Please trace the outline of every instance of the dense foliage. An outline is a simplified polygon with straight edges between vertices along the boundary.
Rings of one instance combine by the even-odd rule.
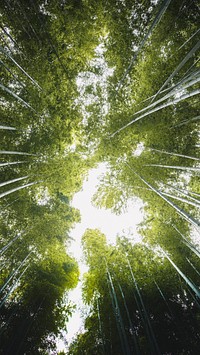
[[[89,268],[84,277],[82,294],[85,303],[91,308],[85,322],[85,331],[76,337],[68,350],[68,354],[192,354],[198,354],[200,346],[199,229],[200,186],[198,178],[199,170],[199,83],[200,79],[199,58],[199,3],[180,0],[146,1],[112,0],[106,1],[58,0],[5,0],[0,3],[1,14],[0,39],[1,69],[0,146],[1,161],[0,202],[0,259],[1,263],[0,286],[1,354],[46,354],[56,352],[56,340],[67,327],[67,321],[74,307],[67,299],[67,292],[78,284],[79,272],[76,260],[69,255],[70,231],[80,219],[80,213],[71,206],[72,196],[80,189],[89,169],[105,161],[108,168],[93,198],[95,206],[108,208],[119,215],[130,198],[139,197],[144,203],[144,219],[139,227],[142,243],[136,243],[125,235],[118,238],[115,246],[108,245],[105,237],[99,230],[87,230],[82,239],[85,260]]]

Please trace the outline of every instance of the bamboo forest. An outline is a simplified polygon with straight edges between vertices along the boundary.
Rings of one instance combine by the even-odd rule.
[[[1,105],[0,128],[0,271],[0,355],[68,354],[73,355],[200,355],[200,187],[199,178],[200,168],[199,101],[200,64],[199,60],[200,38],[200,2],[194,0],[0,0]],[[97,169],[100,164],[106,165],[92,198],[92,204],[99,209],[106,209],[119,217],[127,208],[128,201],[141,201],[143,205],[143,218],[137,229],[140,239],[126,233],[117,234],[116,243],[109,243],[108,238],[100,229],[86,228],[81,238],[82,256],[88,270],[82,275],[81,265],[69,250],[72,241],[71,232],[81,220],[81,212],[72,205],[73,196],[79,192],[92,169]],[[69,294],[81,281],[84,327],[68,342],[68,324],[77,304],[69,299]],[[66,345],[61,351],[57,346],[60,340]]]

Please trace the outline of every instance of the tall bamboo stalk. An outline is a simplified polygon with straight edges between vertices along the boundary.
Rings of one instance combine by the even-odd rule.
[[[170,129],[178,127],[182,127],[180,126],[193,122],[200,120],[200,116],[196,116],[191,119],[185,120],[176,125],[173,125]]]
[[[180,170],[191,171],[200,172],[200,167],[193,167],[177,166],[164,165],[160,164],[146,164],[143,166],[156,167],[161,168],[176,169]]]
[[[37,182],[33,182],[26,184],[12,189],[4,192],[0,194],[0,198],[4,197],[12,193],[25,188],[28,187],[32,186],[33,185],[39,183]]]
[[[32,252],[31,250],[28,255],[24,258],[18,267],[18,268],[13,271],[7,280],[4,284],[0,289],[0,293],[3,292],[3,291],[12,279],[18,272],[21,268],[26,262],[26,261]]]
[[[29,104],[19,96],[11,90],[3,85],[3,84],[0,83],[0,88],[4,91],[5,91],[11,95],[18,100],[27,107],[36,113],[37,113],[35,109]]]
[[[25,152],[11,151],[6,151],[0,150],[0,154],[16,155],[23,155],[32,156],[36,156],[36,154],[27,153]]]
[[[155,335],[147,312],[141,294],[135,277],[129,260],[127,254],[126,257],[130,272],[138,295],[141,306],[141,310],[143,311],[144,317],[144,324],[146,325],[146,329],[150,344],[152,348],[153,349],[152,354],[156,354],[160,355],[160,352]]]
[[[16,130],[16,128],[14,127],[7,126],[1,125],[0,124],[0,129],[7,130]]]
[[[198,298],[200,298],[200,291],[193,282],[188,279],[188,278],[178,267],[172,260],[165,252],[166,251],[162,250],[165,256],[169,261],[178,273],[184,280],[189,287],[191,288]]]
[[[0,46],[0,52],[1,52],[9,58],[23,73],[26,77],[27,76],[34,85],[35,86],[40,90],[42,90],[41,86],[23,69],[15,60],[12,56],[11,56],[4,50],[2,46]]]
[[[170,92],[168,93],[164,96],[151,104],[140,110],[135,113],[134,116],[145,111],[149,110],[149,109],[154,107],[158,104],[168,99],[172,96],[174,96],[181,92],[183,90],[185,90],[190,87],[196,84],[200,81],[200,70],[198,70],[193,73],[189,75],[184,79],[182,79],[179,83],[175,85],[170,88]],[[154,98],[155,96],[156,95],[152,96]]]
[[[145,44],[147,40],[151,35],[153,31],[156,26],[160,21],[162,17],[167,9],[171,1],[172,0],[164,0],[151,26],[147,33],[144,37],[136,52],[131,60],[130,64],[129,65],[122,78],[117,86],[116,90],[118,91],[121,87],[127,75],[131,69],[133,65],[133,64],[137,58],[140,51],[141,51]]]
[[[10,241],[7,245],[0,249],[0,254],[3,255],[9,247],[13,244],[15,240],[19,239],[21,237],[21,233],[20,233]]]
[[[28,178],[28,176],[29,175],[18,178],[14,179],[1,183],[0,182],[0,187],[13,183],[24,179]]]
[[[106,259],[105,258],[106,266],[107,270],[108,284],[110,284],[111,295],[112,301],[114,308],[113,308],[116,319],[116,323],[118,324],[118,329],[121,340],[122,349],[124,354],[125,355],[131,355],[129,345],[127,339],[123,322],[118,302],[116,293],[112,279],[107,263]]]
[[[172,195],[174,194],[167,193],[162,191],[162,193],[164,196],[171,197],[173,199],[186,203],[189,205],[191,205],[197,208],[200,208],[200,204],[199,202],[195,202],[189,201],[186,199],[178,196]]]
[[[190,199],[190,200],[194,201],[198,203],[200,203],[200,200],[197,199],[189,195],[193,194],[195,196],[199,196],[200,198],[200,194],[195,193],[191,191],[183,190],[177,187],[175,187],[169,184],[165,184],[165,186],[169,187],[180,193]]]
[[[172,227],[180,234],[183,239],[184,243],[200,258],[200,251],[188,240],[186,238],[175,225],[172,224]]]
[[[171,152],[169,152],[162,150],[157,149],[149,147],[148,149],[151,149],[149,150],[157,152],[159,153],[173,156],[182,157],[188,159],[190,159],[200,161],[200,158],[195,157],[182,154],[175,153]]]
[[[171,74],[161,87],[157,93],[155,97],[160,93],[163,89],[172,79],[180,70],[194,54],[196,52],[197,52],[200,47],[200,39],[184,58],[179,64],[176,68]]]
[[[140,355],[140,353],[137,339],[134,331],[134,327],[132,322],[131,319],[129,311],[124,294],[121,286],[119,282],[118,281],[118,286],[122,297],[128,320],[131,334],[133,338],[135,353],[136,355]]]
[[[4,33],[13,43],[19,50],[21,53],[21,50],[14,38],[11,36],[9,32],[5,30],[5,29],[1,24],[0,27]]]
[[[161,296],[164,301],[164,303],[165,303],[172,318],[172,319],[176,319],[175,318],[170,306],[169,305],[166,298],[163,293],[161,289],[155,280],[154,281],[154,282]]]
[[[120,324],[119,326],[119,317],[116,313],[116,306],[115,304],[113,295],[111,287],[109,280],[109,278],[107,278],[108,287],[110,296],[113,309],[114,315],[116,322],[118,332],[120,339],[120,340],[122,351],[123,354],[126,355],[126,351],[124,343],[124,340],[122,336]]]
[[[196,29],[198,30],[194,32],[189,38],[190,39],[188,39],[179,47],[177,51],[184,47],[194,36],[200,32],[200,29]]]
[[[20,80],[18,78],[6,65],[3,61],[0,60],[0,62],[11,75],[22,87],[25,87],[25,84]]]
[[[197,89],[189,93],[185,94],[180,97],[163,104],[159,106],[158,106],[134,119],[122,127],[117,130],[110,136],[111,138],[115,136],[118,133],[128,127],[132,124],[145,117],[151,114],[169,106],[174,105],[179,102],[183,100],[187,99],[196,95],[200,94],[200,89]]]
[[[140,175],[133,170],[127,163],[125,163],[130,169],[140,180],[144,182],[145,186],[146,185],[159,196],[164,200],[177,211],[179,215],[180,215],[188,222],[192,224],[199,229],[200,225],[200,222],[196,220],[191,216],[183,210],[180,208],[174,203],[166,197],[158,190],[155,188],[149,183]]]
[[[102,342],[103,354],[106,355],[105,348],[104,336],[103,331],[101,318],[100,313],[99,299],[97,295],[96,299],[97,305],[97,310],[99,325],[100,334],[102,338]]]
[[[21,278],[24,274],[30,265],[27,265],[21,274],[10,289],[6,296],[4,297],[0,304],[0,308],[2,307],[8,298],[17,286],[17,285]]]
[[[186,259],[188,262],[192,267],[198,275],[199,277],[200,275],[200,273],[193,264],[187,257]]]
[[[0,167],[8,166],[13,165],[25,163],[28,161],[14,161],[16,162],[12,162],[0,163]]]

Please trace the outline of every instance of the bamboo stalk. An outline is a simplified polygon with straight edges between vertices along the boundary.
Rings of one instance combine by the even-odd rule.
[[[165,184],[166,187],[169,187],[180,193],[185,196],[189,199],[196,202],[196,203],[200,204],[200,200],[197,199],[191,196],[190,195],[190,194],[194,194],[195,195],[200,196],[199,194],[195,194],[194,192],[180,189],[180,188],[175,187],[169,184]]]
[[[140,180],[144,182],[145,186],[146,185],[159,196],[165,201],[178,212],[178,214],[182,216],[186,221],[192,224],[193,224],[196,228],[197,226],[199,231],[200,223],[200,222],[197,221],[192,217],[180,208],[170,200],[166,197],[158,190],[155,188],[149,183],[141,176],[137,173],[126,163],[125,163],[129,168]]]
[[[25,87],[25,84],[20,81],[17,76],[13,73],[12,72],[3,62],[3,61],[0,60],[0,62],[11,75],[18,83],[24,87]]]
[[[147,112],[146,112],[128,123],[122,127],[120,128],[116,131],[110,136],[111,138],[115,136],[118,133],[128,127],[132,124],[136,122],[142,118],[143,118],[151,114],[152,113],[156,112],[171,105],[173,105],[183,100],[187,99],[196,95],[200,94],[200,89],[197,89],[189,93],[183,95],[179,98],[177,98],[162,105],[158,106],[151,110]]]
[[[36,154],[32,154],[24,152],[12,151],[6,151],[0,150],[0,154],[7,154],[11,155],[9,154],[18,155],[23,155],[32,156],[36,156]]]
[[[165,256],[169,261],[178,273],[184,280],[189,287],[193,290],[198,298],[200,298],[200,292],[199,290],[193,282],[188,279],[188,278],[178,267],[172,260],[164,251],[163,249],[163,252]]]
[[[4,197],[12,193],[20,190],[33,185],[39,183],[37,182],[33,182],[26,184],[15,188],[7,191],[0,194],[0,198]]]
[[[0,88],[8,93],[18,100],[22,103],[27,107],[34,111],[35,113],[38,113],[34,110],[36,109],[31,108],[33,107],[25,101],[19,96],[12,91],[8,88],[4,86],[4,85],[0,83]]]
[[[157,14],[150,28],[147,33],[144,37],[137,51],[133,57],[129,65],[122,78],[117,86],[116,90],[118,91],[121,87],[127,75],[131,69],[135,60],[136,60],[139,53],[144,46],[144,45],[147,40],[151,35],[153,31],[156,26],[160,21],[162,17],[167,9],[171,1],[172,0],[164,0],[162,5]]]
[[[175,169],[189,171],[194,171],[199,172],[200,170],[200,168],[198,167],[193,167],[177,166],[173,166],[158,164],[146,164],[143,166],[155,167],[164,168]]]
[[[7,130],[16,130],[16,128],[14,127],[6,126],[0,125],[0,129]]]
[[[194,118],[187,120],[185,120],[176,125],[173,125],[170,129],[177,127],[179,127],[183,125],[187,124],[191,122],[194,122],[200,120],[200,116],[195,116]]]
[[[185,244],[200,258],[200,251],[188,240],[186,238],[175,225],[172,224],[173,228],[180,234],[183,239]]]
[[[189,201],[186,199],[176,196],[173,195],[162,191],[162,194],[168,197],[170,197],[174,199],[188,204],[197,208],[200,208],[200,203],[198,204],[194,202],[190,201]]]
[[[159,90],[156,95],[157,96],[161,91],[170,81],[180,70],[187,62],[200,47],[200,39],[195,45],[179,64],[176,68],[164,83]]]
[[[150,344],[152,346],[152,350],[153,350],[152,354],[160,354],[160,352],[156,339],[151,323],[142,298],[137,282],[135,277],[133,273],[131,265],[127,255],[126,256],[126,257],[130,272],[139,298],[141,306],[142,311],[143,309],[144,315],[144,324],[146,325],[146,329]]]
[[[174,156],[182,157],[188,159],[186,158],[190,159],[200,161],[200,158],[195,157],[181,154],[170,152],[169,152],[162,150],[156,149],[149,147],[148,149],[152,150],[150,151],[155,151],[160,153],[169,155]]]
[[[18,68],[22,71],[24,75],[28,77],[31,81],[38,89],[42,90],[42,89],[38,83],[22,68],[15,60],[12,56],[11,56],[4,50],[2,46],[0,46],[0,51],[8,57]]]
[[[8,279],[1,288],[0,291],[0,293],[5,289],[8,284],[17,273],[20,269],[25,263],[28,258],[32,252],[32,250],[22,261],[18,267],[13,271]]]
[[[8,298],[16,287],[19,281],[26,271],[30,265],[31,264],[27,265],[19,277],[15,282],[13,286],[11,288],[7,294],[3,299],[0,304],[0,308],[2,307]]]
[[[27,176],[22,176],[24,177],[16,178],[11,180],[5,181],[7,182],[0,183],[0,187],[13,183],[24,179],[28,178],[28,174]]]
[[[16,162],[12,162],[0,163],[0,167],[2,167],[12,165],[21,164],[26,162],[28,161],[14,161]]]

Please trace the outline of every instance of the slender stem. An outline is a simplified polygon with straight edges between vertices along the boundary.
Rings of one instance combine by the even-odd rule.
[[[12,151],[6,151],[0,150],[0,154],[4,154],[13,155],[11,154],[16,155],[23,155],[32,156],[36,156],[36,154],[32,154],[24,152]]]
[[[188,262],[199,276],[200,276],[200,273],[193,264],[187,257],[186,259]]]
[[[8,88],[4,86],[4,85],[0,83],[0,88],[8,93],[18,100],[22,103],[27,107],[31,109],[33,111],[37,113],[35,110],[36,109],[33,109],[31,105],[30,105],[19,96],[12,91]]]
[[[159,106],[158,106],[151,110],[147,112],[146,112],[138,117],[134,119],[122,127],[120,128],[111,135],[111,138],[115,136],[118,133],[128,127],[132,124],[145,117],[155,112],[167,107],[171,105],[173,105],[183,100],[187,99],[196,95],[200,94],[200,89],[197,89],[189,93],[185,94],[180,97],[163,104]]]
[[[141,176],[137,173],[126,163],[125,163],[129,168],[140,180],[144,182],[145,186],[146,185],[159,196],[171,206],[177,211],[179,215],[180,215],[187,221],[192,224],[199,229],[200,223],[200,222],[197,221],[192,217],[180,208],[170,200],[163,195],[160,191],[155,188],[149,183]]]
[[[193,171],[200,172],[200,168],[198,167],[193,167],[177,166],[162,165],[160,164],[146,164],[143,166],[157,167],[162,168],[177,169],[184,170]]]
[[[23,74],[25,74],[38,89],[42,90],[42,88],[40,86],[28,73],[16,62],[14,58],[9,55],[3,48],[4,47],[0,46],[0,51],[4,54],[23,72]]]
[[[188,240],[186,238],[175,225],[172,224],[172,227],[180,234],[183,239],[185,244],[200,258],[200,253],[198,249]]]
[[[163,15],[167,9],[171,1],[172,0],[165,0],[162,5],[162,6],[159,10],[150,28],[147,33],[144,37],[137,51],[133,57],[128,67],[118,85],[116,89],[118,91],[122,86],[125,79],[127,75],[131,69],[135,60],[136,60],[139,53],[144,46],[145,43],[148,38],[149,38],[157,24],[159,23]]]
[[[0,62],[11,75],[18,83],[24,87],[25,87],[25,84],[20,81],[17,76],[13,73],[12,72],[3,62],[3,61],[0,60]]]
[[[165,184],[165,186],[169,187],[185,196],[190,199],[190,200],[195,201],[198,203],[200,203],[200,200],[197,199],[191,196],[190,195],[192,194],[200,197],[200,194],[197,194],[191,191],[183,190],[179,188],[173,186],[169,184]]]
[[[0,187],[13,183],[24,179],[28,178],[28,174],[27,176],[22,177],[10,180],[6,181],[7,182],[0,183]]]
[[[170,152],[169,152],[162,150],[151,148],[147,148],[150,149],[152,151],[158,152],[163,154],[167,154],[168,155],[181,157],[190,159],[195,160],[196,160],[200,161],[200,158],[190,156],[176,153]]]
[[[182,126],[183,125],[187,124],[191,122],[194,122],[200,120],[200,116],[194,116],[196,117],[191,118],[193,119],[185,120],[176,125],[173,125],[170,129]]]
[[[13,291],[16,287],[19,281],[26,271],[30,265],[31,264],[27,265],[19,277],[15,282],[13,286],[11,288],[7,294],[3,299],[0,304],[0,308],[1,308],[8,298]]]
[[[37,182],[33,182],[23,185],[7,191],[0,194],[0,198],[4,197],[12,193],[25,188],[33,185],[38,183],[39,181]]]
[[[188,286],[194,291],[198,298],[200,298],[200,292],[199,290],[193,282],[189,280],[187,276],[182,272],[172,260],[164,251],[163,249],[163,252],[165,256],[169,261],[175,269],[179,274],[185,281]]]
[[[0,163],[0,167],[2,167],[12,165],[25,163],[28,161],[14,161],[16,162],[12,162]]]
[[[0,129],[9,130],[15,130],[17,129],[13,127],[0,125]]]
[[[170,197],[174,199],[178,200],[182,202],[184,202],[197,208],[200,208],[200,201],[199,203],[191,202],[193,201],[188,201],[187,199],[173,195],[174,194],[167,193],[162,191],[162,194],[168,197]]]
[[[155,97],[161,92],[161,91],[170,81],[180,70],[187,62],[200,47],[200,40],[199,40],[186,56],[184,58],[181,62],[164,83],[161,87],[157,93]]]

